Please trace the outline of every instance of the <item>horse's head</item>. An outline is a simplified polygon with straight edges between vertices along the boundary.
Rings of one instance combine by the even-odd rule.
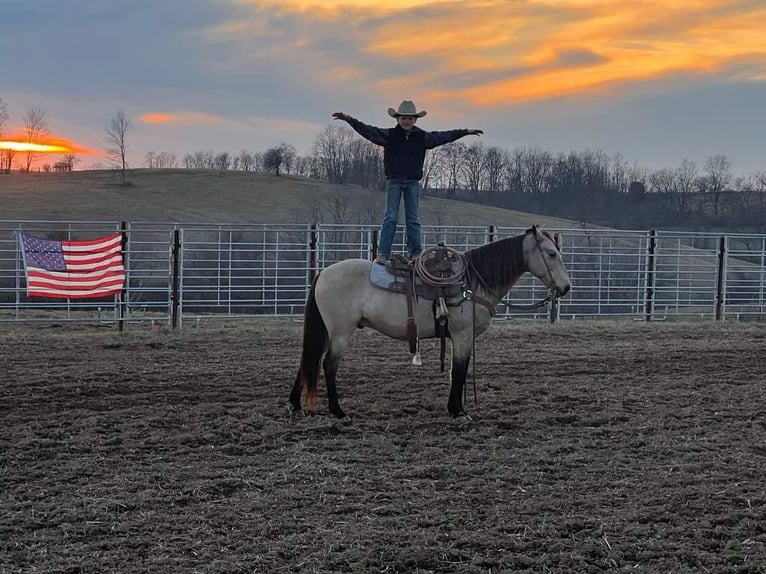
[[[539,229],[536,224],[526,231],[523,243],[523,253],[526,269],[544,283],[550,290],[553,297],[563,296],[569,291],[571,286],[569,276],[563,262],[561,254],[552,235]]]

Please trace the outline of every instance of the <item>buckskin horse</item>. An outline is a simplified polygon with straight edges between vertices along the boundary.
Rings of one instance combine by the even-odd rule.
[[[301,396],[304,389],[307,403],[313,407],[316,403],[320,361],[324,370],[330,413],[341,419],[347,417],[339,403],[336,385],[336,375],[339,363],[347,349],[349,339],[357,328],[369,327],[391,338],[405,340],[409,337],[406,318],[414,319],[420,339],[437,337],[438,326],[434,319],[433,302],[420,297],[409,309],[405,295],[380,288],[371,282],[371,265],[378,265],[364,259],[348,259],[332,264],[319,273],[310,290],[305,309],[302,353],[299,370],[289,397],[289,406],[292,413],[302,413]],[[446,299],[448,314],[448,335],[452,347],[451,381],[447,410],[452,417],[466,416],[463,404],[463,392],[475,337],[488,330],[498,303],[524,273],[529,272],[545,284],[552,298],[563,296],[570,290],[570,279],[553,236],[533,225],[523,234],[498,240],[467,251],[463,254],[465,266],[460,282],[460,292]]]

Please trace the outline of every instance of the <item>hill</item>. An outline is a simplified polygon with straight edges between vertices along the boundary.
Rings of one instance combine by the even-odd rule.
[[[65,173],[49,173],[9,174],[0,176],[0,219],[8,221],[31,220],[58,221],[114,221],[184,223],[248,223],[289,224],[318,222],[327,223],[380,223],[384,209],[385,194],[367,190],[355,185],[333,185],[301,177],[268,175],[249,172],[213,172],[182,169],[170,170],[130,170],[127,185],[122,185],[118,175],[111,171],[85,171]],[[420,205],[421,221],[424,225],[472,225],[527,226],[534,223],[554,228],[581,228],[582,224],[567,220],[447,199],[423,197]]]

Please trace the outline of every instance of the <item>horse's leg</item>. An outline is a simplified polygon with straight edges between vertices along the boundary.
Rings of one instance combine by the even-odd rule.
[[[453,417],[463,417],[467,415],[463,405],[463,393],[465,385],[470,361],[471,347],[471,342],[470,337],[467,341],[463,338],[452,337],[452,351],[451,382],[448,403],[448,412]]]
[[[298,414],[302,413],[301,398],[302,390],[304,382],[302,378],[302,374],[299,372],[293,385],[289,397],[289,409],[291,413]]]
[[[339,403],[336,384],[336,376],[339,363],[347,348],[348,342],[348,337],[344,335],[332,338],[329,349],[323,360],[323,365],[330,412],[338,418],[343,420],[346,416]]]

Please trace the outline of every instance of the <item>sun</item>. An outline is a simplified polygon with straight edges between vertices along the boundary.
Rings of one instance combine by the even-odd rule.
[[[19,152],[55,153],[69,153],[72,151],[69,147],[58,145],[53,145],[4,140],[5,141],[0,141],[0,150],[7,150]]]

